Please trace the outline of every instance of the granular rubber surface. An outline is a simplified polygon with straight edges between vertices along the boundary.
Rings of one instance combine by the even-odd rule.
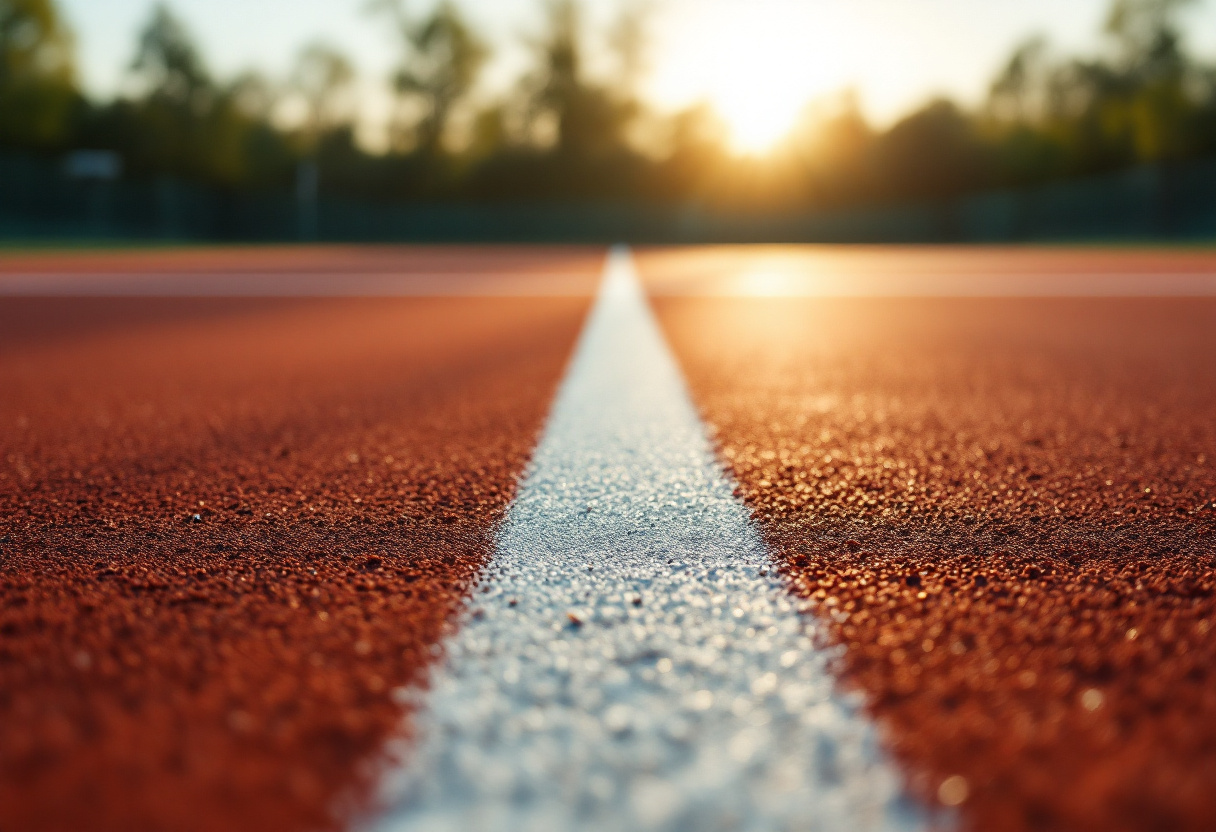
[[[1216,301],[1209,299],[700,299],[658,300],[659,315],[723,455],[768,542],[782,557],[792,590],[817,600],[847,682],[863,690],[890,748],[905,765],[911,787],[928,802],[958,806],[962,827],[973,830],[1211,830],[1216,811]],[[679,277],[678,257],[662,253],[638,259],[645,277],[660,266]],[[967,254],[973,268],[996,267],[983,254]]]
[[[1216,270],[1216,252],[1210,249],[1045,247],[975,248],[952,246],[840,246],[775,245],[682,246],[640,250],[639,262],[652,289],[702,284],[748,271],[811,273],[828,271],[846,275],[887,274],[899,276],[958,274],[970,275],[1097,274],[1209,274]]]
[[[145,273],[257,273],[294,274],[371,272],[376,273],[468,273],[489,272],[502,275],[570,274],[597,277],[595,266],[602,260],[602,249],[585,247],[470,246],[371,246],[314,245],[308,246],[275,246],[125,249],[106,250],[7,252],[0,256],[0,274],[76,272],[99,275],[123,275]]]
[[[540,428],[587,307],[586,299],[7,299],[0,303],[0,830],[327,829],[364,805],[385,741],[403,728],[402,687],[417,684],[480,567]],[[1216,802],[1216,299],[758,299],[658,298],[660,317],[719,447],[793,591],[816,599],[847,684],[860,688],[915,791],[928,802],[957,806],[963,827],[976,830],[1210,830]],[[959,274],[1205,273],[1216,265],[1208,252],[864,250],[775,247],[649,251],[638,262],[657,292],[695,293],[697,282],[751,268]],[[348,271],[580,275],[591,286],[603,252],[521,249],[356,249],[316,248],[5,255],[0,273],[344,273]]]
[[[489,550],[491,533],[531,452],[588,304],[585,299],[480,299],[307,300],[0,300],[0,493],[0,830],[299,830],[332,828],[365,797],[383,742],[402,728],[403,708],[393,690],[416,682]],[[602,261],[595,255],[578,267],[594,276]]]

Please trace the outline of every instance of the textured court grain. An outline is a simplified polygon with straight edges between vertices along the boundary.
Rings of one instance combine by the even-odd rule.
[[[688,552],[650,572],[602,568],[571,540],[549,546],[554,582],[546,604],[524,596],[537,521],[595,512],[609,529],[642,500],[656,522],[671,523],[681,499],[743,512],[723,489],[703,435],[680,469],[719,485],[669,500],[672,441],[632,423],[605,446],[644,455],[628,463],[536,448],[604,261],[597,249],[309,248],[9,255],[1,263],[0,394],[0,830],[347,829],[382,782],[384,754],[429,748],[402,726],[442,650],[474,657],[493,623],[530,614],[549,627],[537,664],[481,658],[509,686],[503,729],[547,724],[525,703],[547,701],[556,643],[623,649],[612,628],[681,612],[624,676],[601,680],[569,645],[604,697],[546,710],[606,741],[561,770],[600,814],[672,828],[740,818],[739,784],[764,767],[716,781],[685,765],[699,719],[760,721],[726,743],[718,775],[746,759],[795,761],[793,779],[759,774],[756,795],[831,769],[827,743],[801,770],[801,731],[861,696],[878,729],[861,769],[892,759],[923,806],[953,805],[965,830],[1205,830],[1216,811],[1216,300],[1206,297],[1216,259],[1209,251],[743,247],[647,250],[637,260],[691,400],[759,535],[681,537],[674,525],[658,536]],[[841,659],[831,669],[803,642],[740,691],[728,670],[757,656],[725,651],[687,614],[700,586],[757,566],[759,546],[781,566],[743,616],[810,608]],[[531,523],[502,526],[519,477],[536,453],[553,464],[518,509]],[[709,787],[702,804],[623,763],[617,752]],[[173,273],[194,297],[121,297]],[[689,687],[692,716],[663,710],[664,678]],[[452,793],[414,777],[416,808],[451,806]],[[455,700],[434,721],[457,737],[475,729]],[[463,297],[357,299],[377,286]],[[582,414],[565,438],[611,420],[611,406]],[[779,693],[791,668],[814,671],[788,690],[810,692],[816,705]],[[627,495],[586,492],[589,473],[610,484],[616,471]],[[786,793],[748,817],[803,811]],[[884,802],[889,786],[867,792],[879,818],[905,818]],[[471,771],[494,771],[504,745],[487,745]],[[38,296],[38,274],[61,280],[59,297]],[[845,813],[802,812],[855,829]],[[787,637],[777,624],[752,627],[761,638]],[[662,741],[636,745],[657,717]],[[696,559],[716,552],[724,563],[703,570]],[[497,548],[509,569],[486,569]],[[689,804],[723,809],[697,818]]]
[[[853,704],[836,695],[825,655],[813,645],[813,624],[784,589],[742,506],[735,500],[634,277],[630,256],[620,249],[609,259],[604,284],[527,475],[503,523],[492,558],[415,718],[414,746],[401,749],[407,765],[388,776],[392,805],[368,827],[383,832],[526,832],[530,830],[662,830],[666,832],[858,830],[916,830],[924,827],[924,814],[901,794],[901,780]]]
[[[214,301],[112,301],[86,308],[80,300],[0,301],[6,336],[0,358],[0,599],[0,828],[18,830],[280,830],[331,828],[367,786],[368,765],[401,722],[393,688],[417,682],[445,625],[488,553],[493,530],[532,448],[586,309],[586,300]],[[79,326],[61,327],[61,311]]]
[[[45,252],[0,256],[0,298],[50,297],[159,299],[164,298],[436,297],[584,297],[593,291],[594,271],[588,267],[602,252],[574,247],[390,247],[314,246],[180,249],[97,252]]]
[[[867,697],[894,751],[924,799],[960,802],[964,826],[977,830],[1205,830],[1216,815],[1216,679],[1216,540],[1216,302],[1201,299],[935,300],[780,299],[664,300],[657,308],[697,401],[770,545],[783,553],[792,590],[814,600],[845,651],[840,669]],[[957,259],[983,270],[983,254],[960,252]]]

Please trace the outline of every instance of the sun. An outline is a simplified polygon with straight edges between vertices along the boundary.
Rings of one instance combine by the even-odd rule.
[[[667,19],[663,50],[656,64],[653,92],[657,100],[677,104],[698,101],[710,104],[728,126],[732,150],[743,155],[763,155],[782,141],[796,125],[809,100],[833,92],[848,82],[840,59],[842,23],[839,5],[768,0],[753,0],[749,2],[676,2],[674,13]]]
[[[742,78],[733,79],[718,86],[709,97],[709,102],[723,119],[729,131],[732,149],[743,155],[761,155],[773,149],[794,128],[806,102],[787,94],[779,80],[783,75],[780,69],[769,69],[760,61],[749,68]]]

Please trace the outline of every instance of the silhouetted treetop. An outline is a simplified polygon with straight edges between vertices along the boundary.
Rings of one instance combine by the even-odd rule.
[[[130,67],[143,84],[149,97],[172,105],[187,106],[202,104],[201,99],[211,92],[211,79],[200,53],[184,23],[177,18],[163,2],[154,7],[151,17],[139,35],[136,53]]]
[[[417,20],[410,16],[401,0],[378,0],[373,7],[387,14],[397,33],[402,49],[401,63],[392,76],[393,89],[407,101],[419,105],[422,115],[408,124],[398,124],[398,137],[411,136],[413,140],[403,144],[415,146],[420,152],[433,156],[441,152],[453,111],[475,86],[489,53],[488,47],[473,31],[457,7],[446,0],[438,4],[429,15]]]
[[[0,144],[19,147],[58,146],[68,139],[69,120],[77,99],[74,83],[73,39],[52,0],[0,0]]]
[[[1216,67],[1194,56],[1185,37],[1187,15],[1201,0],[1111,0],[1097,46],[1089,55],[1065,56],[1039,35],[1019,43],[993,79],[984,105],[972,109],[946,99],[931,100],[881,130],[866,120],[856,96],[838,94],[816,101],[786,141],[765,158],[742,158],[731,152],[722,118],[706,103],[668,114],[648,109],[638,95],[647,69],[649,0],[618,0],[615,23],[593,32],[581,0],[537,0],[541,23],[524,40],[530,62],[513,85],[492,92],[479,83],[491,49],[454,0],[431,1],[419,11],[406,0],[366,0],[392,36],[398,57],[386,81],[396,103],[386,141],[374,151],[361,144],[369,123],[360,120],[352,61],[323,41],[305,45],[292,72],[282,80],[249,71],[230,79],[214,76],[187,27],[164,1],[155,7],[137,39],[129,94],[91,103],[75,87],[72,38],[53,0],[0,0],[0,148],[56,155],[71,147],[109,148],[122,154],[128,175],[143,178],[177,177],[232,188],[288,188],[301,161],[316,160],[323,194],[392,200],[632,200],[749,210],[826,208],[909,200],[941,200],[986,188],[1015,188],[1053,180],[1216,155]]]

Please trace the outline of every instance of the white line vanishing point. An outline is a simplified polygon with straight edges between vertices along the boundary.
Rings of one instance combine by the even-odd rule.
[[[576,830],[899,830],[924,828],[925,816],[900,794],[899,777],[875,743],[873,729],[855,707],[835,696],[824,653],[812,647],[807,619],[783,587],[715,455],[641,292],[626,250],[610,255],[604,283],[525,480],[498,536],[496,552],[422,700],[405,766],[385,780],[390,809],[366,826],[378,832],[482,830],[532,832]]]

